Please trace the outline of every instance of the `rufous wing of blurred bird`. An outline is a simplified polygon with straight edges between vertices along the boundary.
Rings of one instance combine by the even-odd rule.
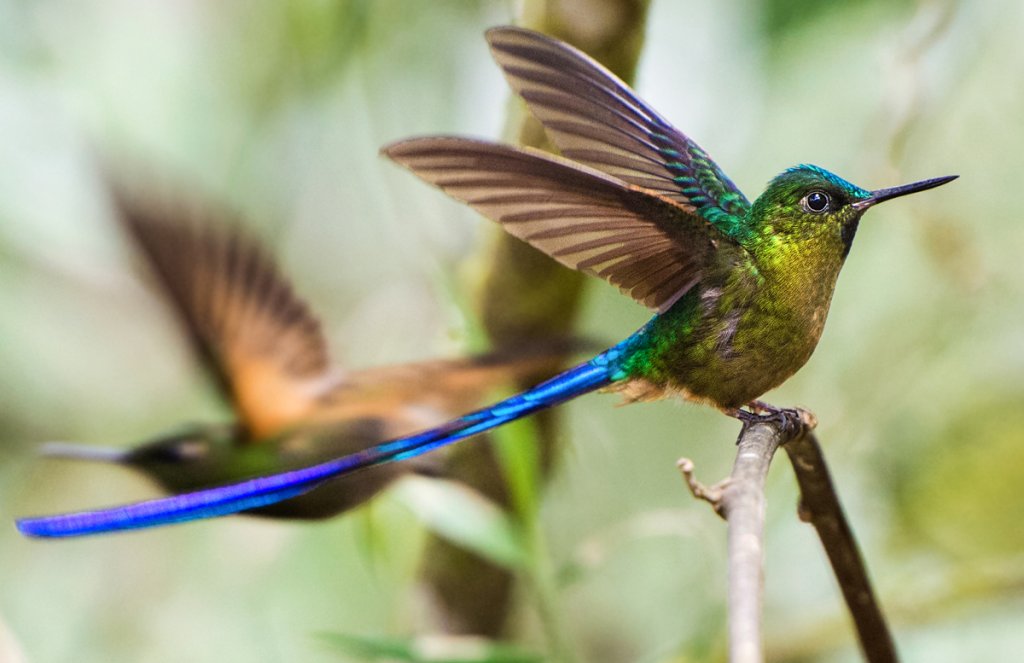
[[[58,443],[42,447],[49,456],[116,463],[144,473],[172,493],[180,493],[305,466],[354,452],[443,423],[475,406],[496,387],[526,376],[558,370],[560,358],[584,345],[577,341],[557,341],[456,359],[443,359],[345,372],[331,361],[320,323],[260,243],[245,232],[239,215],[185,189],[113,179],[112,194],[119,223],[144,260],[163,294],[186,331],[196,353],[234,409],[238,420],[229,424],[188,424],[126,451]],[[325,483],[303,495],[247,513],[285,518],[321,518],[338,514],[366,502],[396,478],[409,471],[438,472],[437,457],[378,466]]]

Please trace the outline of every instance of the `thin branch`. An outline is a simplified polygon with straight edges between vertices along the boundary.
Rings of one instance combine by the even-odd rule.
[[[728,478],[711,486],[706,486],[695,477],[695,465],[691,459],[681,458],[676,464],[682,474],[689,490],[694,498],[708,502],[719,516],[725,517],[722,508],[722,498],[724,490],[729,482]]]
[[[782,426],[769,423],[759,423],[751,426],[742,433],[737,443],[737,455],[730,476],[708,488],[694,477],[693,463],[688,459],[680,459],[678,466],[691,493],[695,498],[707,501],[728,524],[727,552],[729,585],[728,596],[728,638],[731,663],[760,663],[764,662],[762,626],[765,502],[765,481],[772,458],[777,450],[790,436],[802,434],[804,427],[787,433]]]
[[[821,448],[813,434],[808,433],[787,443],[785,448],[790,458],[801,491],[800,518],[815,527],[831,564],[854,622],[865,659],[871,663],[892,663],[899,659],[892,636],[869,580],[867,572],[852,531],[846,519],[830,476]]]
[[[764,424],[756,424],[747,429],[739,440],[737,454],[733,469],[723,488],[717,511],[728,521],[728,573],[729,579],[728,604],[729,660],[733,663],[759,663],[764,661],[762,627],[764,531],[766,503],[764,485],[771,459],[784,439],[780,428]]]
[[[678,465],[694,498],[707,500],[728,523],[729,593],[728,597],[730,661],[734,663],[758,663],[764,660],[762,625],[765,500],[764,485],[771,459],[779,446],[784,446],[790,458],[801,491],[800,518],[814,526],[822,542],[854,622],[865,658],[870,663],[895,663],[898,659],[893,639],[871,585],[854,536],[840,504],[819,444],[811,431],[817,423],[812,413],[800,410],[800,426],[788,429],[777,423],[759,423],[748,428],[740,437],[737,456],[732,472],[726,480],[708,488],[695,479],[692,461],[681,459]]]

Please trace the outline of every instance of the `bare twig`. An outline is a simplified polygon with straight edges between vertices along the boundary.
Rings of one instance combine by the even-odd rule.
[[[801,491],[800,518],[811,523],[817,531],[827,554],[853,619],[866,660],[872,663],[890,663],[898,660],[894,642],[880,606],[876,599],[854,536],[840,504],[819,444],[813,434],[808,433],[787,443],[785,448],[790,458]]]
[[[729,580],[728,601],[730,662],[735,663],[759,663],[764,660],[762,628],[763,575],[765,504],[764,484],[772,457],[783,440],[782,428],[764,424],[755,424],[746,430],[739,440],[737,454],[732,472],[722,493],[717,510],[728,521],[728,567]]]
[[[692,461],[685,458],[679,460],[678,466],[692,495],[711,504],[714,510],[728,522],[728,570],[729,660],[733,663],[760,663],[764,660],[762,628],[764,533],[766,503],[764,486],[770,463],[776,451],[788,438],[782,427],[766,423],[759,423],[746,428],[738,441],[737,455],[730,476],[709,488],[696,479]]]
[[[677,466],[680,471],[689,490],[694,498],[708,502],[716,512],[725,519],[725,515],[722,509],[722,496],[729,482],[729,478],[710,486],[706,486],[695,477],[695,466],[692,460],[688,458],[680,458],[677,462]]]
[[[861,647],[868,663],[892,663],[898,660],[893,639],[875,596],[853,534],[838,499],[820,447],[812,431],[817,422],[810,412],[800,411],[800,425],[795,431],[774,423],[759,423],[748,428],[740,437],[737,456],[732,472],[726,480],[708,489],[694,477],[692,461],[680,459],[679,466],[694,497],[708,501],[728,523],[729,593],[728,597],[730,661],[734,663],[757,663],[764,660],[762,630],[764,524],[765,508],[764,483],[772,457],[779,446],[784,446],[791,460],[801,492],[800,518],[816,528],[839,584],[856,627]]]

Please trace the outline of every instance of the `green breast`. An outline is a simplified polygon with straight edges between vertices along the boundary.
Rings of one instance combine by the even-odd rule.
[[[821,335],[841,261],[839,255],[832,261],[811,260],[794,252],[774,254],[771,260],[736,265],[712,272],[669,310],[655,318],[639,333],[625,368],[627,375],[664,389],[681,391],[685,397],[726,408],[742,406],[785,381],[809,359]]]

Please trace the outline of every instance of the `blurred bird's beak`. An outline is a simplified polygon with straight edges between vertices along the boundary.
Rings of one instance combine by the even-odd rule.
[[[105,447],[98,447],[80,444],[59,441],[44,443],[39,449],[40,455],[47,457],[108,463],[123,463],[127,458],[128,452],[121,449]]]
[[[958,178],[958,175],[952,175],[925,180],[890,188],[873,191],[868,198],[855,202],[851,206],[858,211],[866,209],[878,203],[894,198],[940,186],[953,180]]]

